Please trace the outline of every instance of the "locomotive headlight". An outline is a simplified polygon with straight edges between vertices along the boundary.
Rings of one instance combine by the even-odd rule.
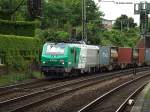
[[[64,60],[60,60],[61,64],[65,65],[64,64]]]
[[[45,64],[47,62],[44,61],[41,63]]]

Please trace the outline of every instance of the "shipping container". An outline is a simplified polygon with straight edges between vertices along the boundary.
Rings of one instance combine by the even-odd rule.
[[[132,62],[132,48],[119,48],[118,51],[118,63],[121,64],[125,64],[125,65],[133,63]]]
[[[139,49],[137,48],[133,48],[132,51],[132,62],[138,65],[139,63]]]
[[[150,65],[150,48],[147,48],[146,51],[145,56],[145,60],[146,64]]]
[[[143,48],[139,48],[139,65],[143,65],[145,62],[145,49]]]
[[[110,64],[110,61],[111,57],[110,59],[111,53],[110,55],[111,51],[111,47],[100,47],[100,52],[99,50],[100,58],[100,66],[106,66]]]
[[[116,47],[102,46],[104,47],[100,47],[100,50],[99,48],[100,51],[99,52],[100,56],[99,54],[100,58],[100,67],[106,67],[111,70],[112,68],[113,70],[113,68],[117,63],[118,55],[117,51],[117,47]]]

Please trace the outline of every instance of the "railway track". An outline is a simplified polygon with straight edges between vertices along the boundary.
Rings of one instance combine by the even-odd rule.
[[[8,96],[8,99],[19,96],[20,95],[22,95],[28,93],[33,92],[32,90],[40,89],[40,87],[42,87],[41,89],[44,89],[44,86],[48,85],[57,84],[59,82],[65,82],[70,80],[70,79],[65,79],[58,81],[60,80],[56,81],[50,81],[50,82],[44,79],[40,79],[36,80],[23,83],[11,85],[2,87],[0,87],[0,101],[3,101],[5,97],[5,101]],[[87,76],[87,78],[90,77],[92,76]],[[78,78],[75,78],[76,79],[74,80],[78,80]],[[72,79],[71,80],[73,80],[74,78]],[[80,78],[82,78],[81,76]],[[84,76],[83,78],[85,78]]]
[[[7,87],[3,87],[1,88],[0,97],[0,102],[3,102],[7,100],[15,98],[20,96],[24,96],[28,94],[35,93],[36,93],[36,91],[44,90],[44,89],[60,86],[61,88],[60,84],[61,85],[64,83],[68,84],[70,82],[75,82],[75,83],[79,81],[79,82],[82,81],[97,78],[96,76],[95,78],[95,74],[94,76],[90,76],[72,79],[71,80],[69,79],[60,80],[56,81],[38,80],[32,82],[24,83],[19,85],[15,85],[11,86],[13,85]],[[119,71],[118,73],[120,73]],[[101,77],[103,77],[102,75]],[[109,76],[109,73],[108,74]]]
[[[113,78],[120,77],[124,75],[125,74],[120,75],[120,74],[124,72],[119,72],[121,73],[116,75],[113,75],[117,73],[118,72],[116,72],[112,74],[110,73],[109,72],[107,78],[106,75],[102,76],[98,76],[90,77],[86,79],[77,80],[73,82],[68,83],[64,83],[63,85],[50,88],[48,88],[44,90],[38,91],[34,93],[28,94],[24,96],[19,97],[12,99],[10,99],[6,101],[0,102],[0,106],[3,108],[0,108],[0,111],[3,112],[18,112],[22,111],[26,109],[28,109],[39,104],[46,102],[47,100],[54,99],[61,96],[78,90],[92,85],[97,84],[104,81],[109,80]],[[129,74],[133,70],[127,70],[123,73]]]
[[[132,93],[120,106],[116,111],[117,112],[129,112],[131,109],[133,105],[129,105],[128,103],[130,99],[134,99],[136,96],[137,98],[137,96],[144,88],[149,82],[147,82],[141,86]]]
[[[43,87],[44,86],[57,83],[59,81],[51,81],[51,82],[47,80],[43,79],[39,80],[31,81],[30,82],[18,84],[17,85],[13,85],[5,87],[1,87],[0,90],[0,101],[6,100],[12,98],[19,96],[23,96],[22,95],[30,93],[36,90],[37,89],[39,89]]]
[[[41,90],[46,89],[50,86],[54,87],[60,85],[64,83],[68,83],[67,82],[75,80],[75,81],[77,80],[79,80],[86,77],[82,76],[84,77],[78,77],[70,79],[69,78],[58,80],[53,80],[49,81],[51,80],[42,79],[38,79],[36,80],[23,83],[11,85],[2,87],[0,87],[0,102],[2,102],[6,100],[12,99],[20,96],[24,96],[28,94],[33,93],[36,91],[37,91]],[[91,77],[92,76],[87,76],[86,78]]]
[[[17,89],[21,88],[19,89],[24,88],[28,88],[26,87],[30,88],[34,86],[34,85],[37,86],[42,82],[46,82],[45,81],[44,79],[37,79],[33,80],[26,82],[16,84],[5,86],[1,86],[0,89],[0,96],[4,94],[6,94],[13,91],[13,90]]]
[[[139,77],[135,79],[124,83],[116,87],[102,95],[88,104],[81,109],[77,111],[79,112],[121,112],[124,108],[129,98],[130,98],[135,95],[139,91],[149,82],[150,78],[150,73],[146,73],[148,74]]]

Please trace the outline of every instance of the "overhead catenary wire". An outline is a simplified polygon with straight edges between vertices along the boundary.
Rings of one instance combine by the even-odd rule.
[[[103,2],[108,3],[112,3],[120,5],[124,4],[129,5],[134,4],[140,2],[138,1],[130,2],[132,1],[128,2],[125,2],[112,0],[99,0],[97,1],[102,3]]]

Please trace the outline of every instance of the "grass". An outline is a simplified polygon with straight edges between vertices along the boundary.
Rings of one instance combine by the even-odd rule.
[[[16,83],[27,80],[32,79],[38,78],[42,78],[45,76],[42,76],[40,72],[35,71],[30,75],[23,73],[16,73],[12,72],[6,75],[0,75],[0,86],[8,85]]]
[[[145,99],[150,99],[150,88],[147,93],[145,95]]]

